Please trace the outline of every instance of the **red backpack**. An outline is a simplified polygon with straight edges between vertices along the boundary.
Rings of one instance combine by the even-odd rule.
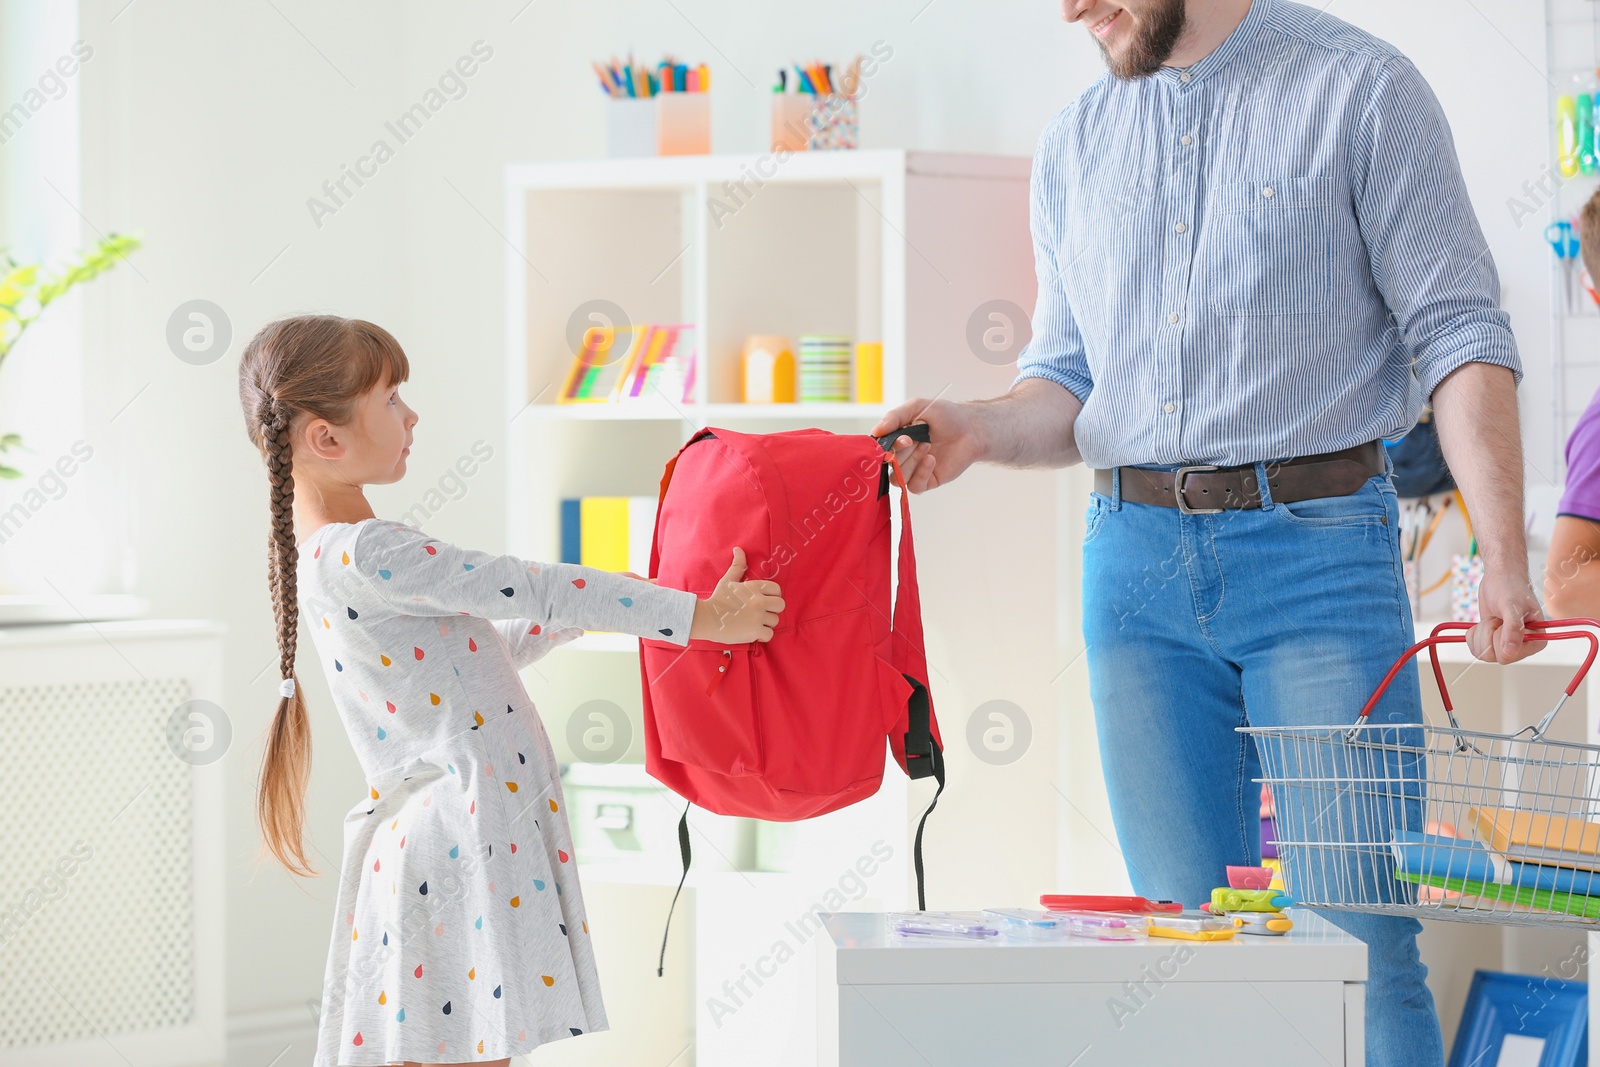
[[[900,435],[926,440],[927,426],[921,423],[878,439],[810,429],[758,435],[706,427],[693,436],[664,468],[649,573],[660,585],[708,596],[725,571],[734,546],[745,549],[748,580],[762,578],[779,582],[785,606],[770,642],[728,645],[694,639],[686,646],[640,639],[647,772],[692,803],[721,814],[792,822],[820,815],[872,796],[882,784],[884,740],[909,778],[935,777],[939,786],[916,831],[914,854],[919,909],[924,907],[921,831],[944,786],[942,746],[929,692],[908,497],[888,443]],[[900,490],[901,524],[896,595],[890,604],[891,527],[888,494],[891,467]],[[686,872],[689,860],[686,819],[678,829]]]

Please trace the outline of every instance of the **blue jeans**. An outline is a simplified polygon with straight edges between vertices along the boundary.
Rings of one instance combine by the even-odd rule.
[[[1354,494],[1274,505],[1266,492],[1262,508],[1203,515],[1122,500],[1118,478],[1110,496],[1091,494],[1084,547],[1083,623],[1100,752],[1118,839],[1136,893],[1196,906],[1227,882],[1224,866],[1260,863],[1259,762],[1254,741],[1237,726],[1349,726],[1392,664],[1414,639],[1401,568],[1396,494],[1388,473],[1370,479]],[[1438,1067],[1444,1060],[1440,1027],[1415,939],[1422,926],[1416,919],[1375,913],[1318,909],[1321,914],[1368,945],[1366,1060],[1370,1067]],[[1416,724],[1423,721],[1415,660],[1400,673],[1372,714],[1374,723]],[[1405,890],[1387,871],[1361,871],[1367,899],[1404,899]],[[1408,790],[1407,824],[1420,812],[1416,791]],[[1258,485],[1268,487],[1268,470],[1257,464]]]

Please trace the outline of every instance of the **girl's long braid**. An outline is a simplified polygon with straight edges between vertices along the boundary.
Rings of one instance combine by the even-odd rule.
[[[305,793],[310,779],[311,733],[306,696],[295,675],[299,620],[294,507],[296,432],[305,433],[319,420],[340,428],[351,427],[363,398],[379,387],[406,381],[410,367],[401,346],[391,334],[371,322],[328,315],[299,315],[268,323],[245,345],[239,364],[239,397],[247,435],[264,460],[270,483],[270,534],[268,544],[268,578],[276,624],[281,690],[263,748],[256,808],[265,849],[294,874],[315,874],[306,860],[304,841]]]
[[[261,779],[264,787],[258,794],[258,817],[269,832],[265,835],[269,847],[282,864],[296,874],[313,874],[303,851],[304,796],[310,773],[311,735],[303,691],[296,683],[293,697],[280,697],[280,707],[271,724],[263,755]],[[269,580],[275,616],[281,679],[293,679],[298,640],[297,555],[293,523],[294,486],[289,412],[270,397],[262,421],[264,453],[270,482]]]

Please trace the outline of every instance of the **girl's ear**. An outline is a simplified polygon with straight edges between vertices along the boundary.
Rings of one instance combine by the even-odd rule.
[[[344,458],[346,447],[341,438],[342,432],[324,419],[312,419],[302,430],[300,436],[301,446],[310,450],[313,455],[323,459],[336,460]]]

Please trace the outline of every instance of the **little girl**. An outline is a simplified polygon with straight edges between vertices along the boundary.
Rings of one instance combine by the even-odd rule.
[[[332,693],[367,780],[362,799],[344,818],[343,857],[314,1066],[510,1062],[543,1042],[607,1028],[554,754],[517,671],[589,627],[686,644],[691,638],[733,643],[769,640],[783,602],[773,581],[745,581],[742,550],[708,599],[625,574],[457,548],[406,524],[375,517],[361,489],[401,479],[417,415],[397,395],[410,366],[395,338],[371,322],[308,315],[269,323],[248,343],[240,362],[240,395],[248,431],[265,458],[271,484],[270,577],[283,682],[264,750],[257,806],[266,848],[293,873],[312,874],[302,849],[303,799],[310,767],[310,727],[294,670],[302,604]]]

